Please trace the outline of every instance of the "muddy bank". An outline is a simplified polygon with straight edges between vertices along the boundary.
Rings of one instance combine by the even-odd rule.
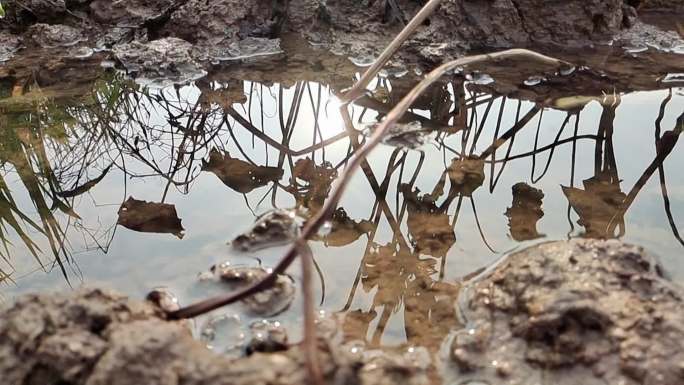
[[[451,357],[457,367],[458,376],[496,383],[521,384],[543,382],[559,384],[676,384],[684,382],[684,354],[681,349],[684,338],[684,304],[681,289],[665,279],[658,262],[641,248],[612,241],[574,240],[567,242],[546,243],[511,255],[493,271],[481,278],[469,288],[460,308],[469,325],[467,329],[456,334],[450,348]]]
[[[181,83],[195,80],[206,72],[252,68],[267,60],[270,69],[295,55],[287,46],[308,45],[307,59],[312,62],[331,53],[339,55],[348,67],[369,65],[425,2],[412,0],[367,1],[361,5],[356,1],[284,0],[270,2],[224,0],[208,2],[190,0],[76,1],[33,0],[28,2],[6,1],[7,16],[0,21],[0,62],[7,62],[2,72],[9,73],[30,65],[55,67],[54,62],[91,61],[95,64],[113,59],[117,66],[147,84]],[[684,71],[681,56],[684,45],[676,22],[668,23],[665,29],[641,21],[676,20],[680,8],[674,3],[660,2],[657,10],[669,9],[669,17],[652,17],[645,5],[620,0],[594,1],[541,2],[537,0],[493,1],[444,0],[437,10],[410,39],[389,65],[396,68],[425,71],[442,62],[470,52],[524,46],[531,47],[592,69],[601,76],[589,83],[597,83],[579,90],[595,95],[610,88],[609,83],[619,90],[667,87],[660,82],[666,75]],[[494,86],[499,93],[524,92],[521,85],[532,73],[549,78],[537,68],[512,72],[506,65],[503,70],[491,75],[499,82]],[[555,79],[547,83],[556,88],[577,89],[579,82]],[[296,35],[296,44],[285,43]]]
[[[234,359],[216,354],[194,339],[184,323],[165,321],[160,311],[151,304],[129,299],[112,292],[98,289],[82,289],[68,294],[46,294],[24,296],[3,312],[0,321],[0,377],[7,385],[55,385],[180,384],[302,384],[308,382],[301,348],[294,346],[283,352],[271,353],[252,352],[249,357]],[[425,367],[417,367],[407,357],[391,353],[363,358],[347,346],[331,344],[321,339],[318,357],[326,379],[330,384],[391,384],[399,381],[410,384],[427,384]]]
[[[640,248],[615,241],[575,240],[544,243],[514,254],[469,285],[458,301],[454,292],[451,302],[466,322],[466,329],[456,330],[453,339],[443,334],[450,353],[444,362],[427,362],[422,355],[400,353],[395,350],[367,350],[336,338],[334,331],[344,327],[321,324],[318,356],[328,384],[423,384],[441,382],[431,374],[441,366],[445,383],[465,383],[469,382],[523,384],[539,382],[543,378],[559,384],[674,384],[683,382],[684,304],[681,290],[664,278],[657,261]],[[11,385],[147,384],[301,384],[308,380],[303,355],[299,345],[282,346],[274,352],[251,350],[249,356],[233,359],[214,353],[201,343],[193,339],[187,323],[166,321],[161,311],[151,303],[136,301],[102,289],[80,289],[71,293],[28,295],[20,298],[0,314],[0,377]]]

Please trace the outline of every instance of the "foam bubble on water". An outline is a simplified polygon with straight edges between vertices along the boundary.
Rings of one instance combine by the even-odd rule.
[[[202,325],[199,338],[203,342],[211,349],[219,353],[225,354],[234,357],[240,356],[246,339],[244,328],[241,318],[235,314],[221,314],[223,315],[214,316],[210,318]]]

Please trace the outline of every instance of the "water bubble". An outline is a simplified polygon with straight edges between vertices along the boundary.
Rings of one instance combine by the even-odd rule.
[[[422,76],[424,72],[423,71],[421,68],[417,67],[415,68],[414,69],[414,74],[417,76]]]
[[[219,353],[225,354],[233,357],[237,357],[241,355],[242,348],[245,342],[245,333],[243,329],[243,325],[240,316],[233,314],[225,314],[217,316],[213,316],[206,321],[201,328],[200,333],[200,340],[205,343],[207,347]]]
[[[534,75],[529,77],[524,81],[524,85],[532,87],[538,85],[542,83],[547,80],[543,77],[538,75]]]
[[[332,230],[333,225],[331,221],[325,221],[320,227],[318,231],[318,235],[321,237],[325,237],[325,236],[329,235]]]
[[[467,80],[475,84],[482,85],[486,85],[494,83],[495,80],[489,75],[484,73],[477,72],[473,72],[466,75],[466,80]]]
[[[366,351],[366,342],[359,340],[353,340],[347,342],[343,344],[342,351],[344,351],[351,355],[351,357],[357,359],[361,359]]]

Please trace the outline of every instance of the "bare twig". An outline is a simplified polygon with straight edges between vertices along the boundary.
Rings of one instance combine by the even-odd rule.
[[[321,385],[324,383],[318,359],[318,354],[315,318],[315,308],[313,300],[314,294],[312,285],[313,279],[313,256],[310,248],[305,240],[301,240],[297,245],[299,255],[301,256],[302,274],[302,285],[304,306],[304,332],[303,347],[306,359],[307,369],[314,385]]]

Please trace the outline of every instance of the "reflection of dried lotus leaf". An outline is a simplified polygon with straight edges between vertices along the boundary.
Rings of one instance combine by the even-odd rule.
[[[361,273],[361,281],[364,291],[368,292],[377,288],[373,298],[374,306],[389,306],[396,309],[401,303],[409,282],[416,279],[428,277],[436,272],[436,259],[432,258],[421,259],[417,254],[411,252],[408,247],[390,243],[382,246],[375,244],[364,257]]]
[[[430,194],[420,197],[418,189],[412,191],[406,188],[402,188],[404,198],[407,203],[408,213],[407,226],[417,253],[421,253],[443,258],[456,241],[455,233],[449,219],[449,216],[439,210]]]
[[[373,224],[365,219],[357,222],[350,218],[344,209],[340,207],[333,214],[331,219],[332,225],[330,230],[326,235],[318,238],[324,241],[326,246],[339,247],[347,245],[352,243],[361,237],[361,235],[366,234],[373,230]]]
[[[504,214],[509,218],[508,223],[511,236],[515,241],[524,241],[536,239],[542,237],[537,230],[537,222],[545,215],[541,207],[544,196],[543,192],[522,182],[512,186],[513,198],[512,204]]]
[[[295,194],[298,206],[306,207],[312,212],[316,212],[322,206],[330,191],[332,183],[338,176],[337,170],[328,162],[324,162],[320,165],[316,165],[313,160],[307,158],[297,160],[292,172],[293,176],[289,190]],[[298,180],[307,182],[307,185],[300,187]]]
[[[337,170],[335,170],[329,162],[325,162],[320,166],[315,164],[314,161],[309,158],[298,159],[292,173],[294,177],[310,183],[319,182],[324,182],[329,184],[331,182],[337,177]]]
[[[283,170],[275,167],[260,166],[256,166],[249,163],[232,157],[227,153],[222,153],[215,149],[212,149],[209,156],[209,161],[203,160],[202,171],[208,171],[213,173],[227,186],[240,193],[248,193],[257,188],[262,187],[271,182],[280,180],[283,174]]]
[[[407,293],[404,297],[404,327],[409,344],[431,347],[439,347],[444,339],[452,330],[457,330],[462,325],[457,316],[453,305],[458,296],[462,286],[460,282],[450,283],[422,279],[412,281],[408,286]]]
[[[614,232],[617,225],[621,225],[625,222],[622,216],[614,217],[619,213],[622,203],[627,196],[620,190],[619,183],[613,183],[600,176],[584,180],[584,190],[572,187],[562,186],[563,191],[570,204],[579,217],[578,224],[584,227],[586,231],[585,236],[592,238],[612,238],[616,236]]]
[[[235,80],[231,79],[221,83],[219,88],[212,88],[216,84],[203,79],[198,82],[201,92],[199,101],[206,110],[215,105],[225,108],[230,108],[234,104],[242,104],[247,103],[248,99],[244,92],[243,80]]]
[[[370,325],[377,316],[377,312],[371,308],[367,313],[357,308],[357,310],[349,311],[343,313],[343,319],[341,323],[344,341],[350,341],[354,340],[359,341],[365,341],[368,334],[368,330]]]
[[[179,219],[174,205],[170,204],[143,201],[129,197],[121,206],[118,212],[119,217],[117,223],[125,227],[134,231],[152,233],[168,233],[176,235],[179,238],[183,238],[183,228]]]
[[[473,192],[483,184],[485,179],[484,166],[484,160],[475,158],[465,158],[463,159],[454,159],[448,168],[448,172],[453,188],[465,196],[471,196]]]

